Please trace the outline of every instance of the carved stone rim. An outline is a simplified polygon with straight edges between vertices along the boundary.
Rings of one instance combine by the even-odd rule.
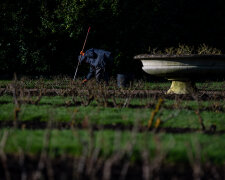
[[[190,54],[174,55],[164,55],[166,54],[159,55],[155,54],[157,55],[147,54],[142,54],[134,56],[134,59],[140,59],[138,60],[144,59],[142,60],[147,59],[175,59],[203,59],[225,59],[225,54],[219,55],[210,55],[206,54],[202,55],[194,54]]]

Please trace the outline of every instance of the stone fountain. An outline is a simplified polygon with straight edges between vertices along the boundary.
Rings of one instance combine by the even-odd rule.
[[[134,59],[142,60],[143,67],[142,69],[147,73],[153,75],[160,76],[172,81],[171,88],[166,92],[169,94],[187,94],[192,93],[198,91],[195,85],[195,81],[199,79],[206,79],[212,77],[220,76],[225,75],[225,55],[185,55],[159,55],[141,54],[134,57]]]

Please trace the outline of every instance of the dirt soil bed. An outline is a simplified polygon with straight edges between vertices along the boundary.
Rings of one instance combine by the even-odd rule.
[[[213,125],[208,129],[204,131],[194,128],[188,128],[168,127],[160,127],[156,129],[148,129],[147,126],[142,126],[140,125],[136,127],[137,126],[130,125],[126,125],[118,123],[114,125],[112,124],[102,125],[98,125],[94,124],[89,126],[87,126],[83,124],[74,124],[70,122],[56,122],[58,123],[54,123],[51,125],[51,129],[73,129],[71,128],[78,129],[92,129],[93,131],[110,130],[124,131],[127,130],[129,131],[134,129],[134,128],[139,132],[143,132],[152,131],[156,133],[169,133],[178,134],[187,133],[200,132],[208,134],[224,134],[225,130],[219,130],[221,131],[216,130],[216,126],[214,125]],[[16,123],[12,121],[0,121],[0,128],[11,128],[15,127],[19,129],[46,129],[48,126],[48,122],[41,121],[35,120],[30,121],[18,122]]]
[[[6,155],[4,161],[4,166],[0,165],[0,179],[6,179],[10,178],[11,180],[26,179],[52,179],[56,180],[69,179],[127,179],[131,180],[142,179],[187,179],[225,179],[224,175],[225,167],[224,165],[219,166],[210,164],[201,165],[194,167],[189,166],[189,164],[179,163],[181,164],[163,164],[159,167],[153,163],[147,164],[144,162],[138,162],[134,163],[128,162],[125,159],[118,162],[117,163],[109,162],[109,160],[104,161],[103,159],[96,159],[94,165],[92,159],[86,159],[70,157],[65,156],[52,159],[46,156],[28,156]]]
[[[225,91],[199,91],[196,95],[195,97],[191,95],[180,95],[166,94],[165,95],[166,91],[160,90],[131,90],[133,91],[125,90],[121,90],[116,94],[119,96],[126,97],[126,95],[130,95],[133,97],[143,97],[143,98],[151,96],[156,97],[163,97],[169,99],[173,99],[177,96],[185,100],[194,100],[192,99],[197,98],[200,100],[208,100],[212,99],[217,100],[225,99]],[[26,95],[36,96],[40,95],[40,91],[44,96],[69,96],[74,95],[75,92],[73,90],[57,89],[41,89],[43,90],[37,89],[24,89],[23,92]],[[11,95],[14,93],[9,89],[0,88],[1,95],[2,94],[7,94]],[[108,90],[107,95],[109,96],[113,96],[115,92],[114,90]],[[80,89],[79,94],[86,94],[89,92],[86,90],[81,90]],[[20,93],[19,89],[16,93]]]

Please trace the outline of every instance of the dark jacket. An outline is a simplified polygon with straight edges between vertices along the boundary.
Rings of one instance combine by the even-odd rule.
[[[99,79],[101,76],[103,79],[107,77],[104,76],[108,76],[107,68],[105,68],[111,64],[112,64],[113,59],[111,53],[111,52],[99,49],[96,49],[92,48],[86,51],[84,56],[79,56],[80,64],[83,60],[84,61],[89,64],[90,64],[90,70],[86,78],[87,80],[92,79],[90,78],[94,76],[95,73],[97,79]]]
[[[92,48],[86,51],[84,56],[78,57],[80,58],[80,62],[84,61],[84,60],[92,66],[97,67],[103,68],[107,65],[105,64],[111,63],[113,59],[112,60],[111,52],[99,49],[96,49]]]

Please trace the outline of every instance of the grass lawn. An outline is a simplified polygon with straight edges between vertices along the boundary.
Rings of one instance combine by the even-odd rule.
[[[42,96],[40,101],[36,104],[28,103],[21,104],[18,112],[14,110],[18,110],[13,102],[13,97],[3,92],[0,98],[0,124],[1,128],[0,135],[0,154],[14,155],[19,156],[22,154],[38,157],[44,152],[53,158],[68,156],[82,160],[84,157],[87,161],[90,159],[94,159],[108,163],[118,158],[118,162],[123,159],[125,163],[129,162],[138,166],[140,162],[149,164],[149,166],[160,164],[176,164],[175,169],[182,163],[192,167],[204,165],[207,173],[208,164],[212,164],[220,168],[224,166],[225,160],[225,103],[224,98],[200,98],[198,102],[195,100],[186,100],[181,97],[166,96],[162,96],[164,101],[160,108],[156,108],[159,96],[150,95],[131,98],[129,102],[128,106],[124,106],[127,102],[127,96],[116,96],[115,100],[111,97],[107,99],[107,106],[103,103],[96,98],[85,107],[84,104],[83,94],[74,94],[75,102],[72,96]],[[56,80],[46,80],[24,81],[23,87],[30,88],[41,88],[42,86],[54,89],[72,87],[69,80],[62,81]],[[205,83],[197,83],[197,87],[202,90],[213,90],[220,91],[224,89],[224,82],[209,82]],[[165,90],[169,88],[171,82],[161,83],[145,83],[141,85],[141,89],[154,90]],[[11,82],[7,81],[0,81],[0,87],[5,87]],[[147,128],[152,115],[154,114],[152,129]],[[160,119],[159,129],[154,128]],[[53,128],[46,128],[51,121]],[[13,126],[15,122],[20,123],[17,127]],[[34,100],[38,98],[37,96],[29,97]],[[34,126],[28,126],[29,123]],[[212,127],[215,129],[211,132]],[[203,124],[205,128],[203,132]]]
[[[111,156],[118,151],[130,154],[130,160],[140,160],[143,151],[147,150],[151,158],[155,158],[158,156],[164,156],[164,162],[188,162],[190,153],[196,158],[200,158],[201,162],[209,162],[218,164],[222,164],[225,160],[225,143],[224,141],[225,135],[208,135],[200,133],[182,134],[168,134],[162,133],[156,134],[148,132],[144,133],[138,133],[130,131],[124,131],[122,132],[118,131],[106,130],[91,132],[84,130],[50,130],[50,137],[48,146],[49,152],[52,156],[55,156],[64,154],[68,154],[76,156],[81,156],[86,149],[90,156],[97,147],[100,151],[100,156],[106,158]],[[46,130],[11,130],[3,129],[0,134],[2,138],[4,131],[9,131],[9,134],[4,151],[8,153],[19,153],[21,150],[26,153],[31,154],[40,154],[42,151],[45,138]],[[127,147],[131,146],[131,148]]]
[[[66,122],[75,121],[75,123],[81,123],[84,119],[88,119],[91,124],[114,124],[114,125],[118,123],[126,125],[133,125],[138,121],[141,125],[146,126],[150,118],[151,112],[154,111],[155,105],[151,108],[138,108],[138,105],[143,105],[147,103],[145,100],[135,99],[131,100],[131,105],[137,105],[137,108],[120,108],[96,106],[96,102],[91,103],[88,107],[82,106],[71,106],[67,107],[65,102],[66,102],[72,99],[72,97],[62,97],[58,96],[54,97],[43,97],[38,105],[25,104],[21,106],[19,116],[19,121],[36,121],[34,120],[43,121],[47,121],[51,119],[57,122]],[[220,106],[224,107],[225,103],[224,101],[219,101],[215,102],[211,101],[203,101],[199,105],[194,101],[182,101],[177,107],[175,100],[165,100],[164,104],[158,113],[155,118],[160,118],[162,122],[161,127],[186,128],[200,128],[199,118],[195,112],[199,106],[204,109],[200,112],[200,114],[207,129],[212,125],[216,125],[218,130],[225,130],[225,111],[219,112],[221,111],[213,110],[209,111],[206,107],[211,107],[213,103],[221,104]],[[0,121],[14,121],[14,114],[15,106],[12,102],[12,96],[0,96]],[[157,101],[152,102],[156,103]]]

